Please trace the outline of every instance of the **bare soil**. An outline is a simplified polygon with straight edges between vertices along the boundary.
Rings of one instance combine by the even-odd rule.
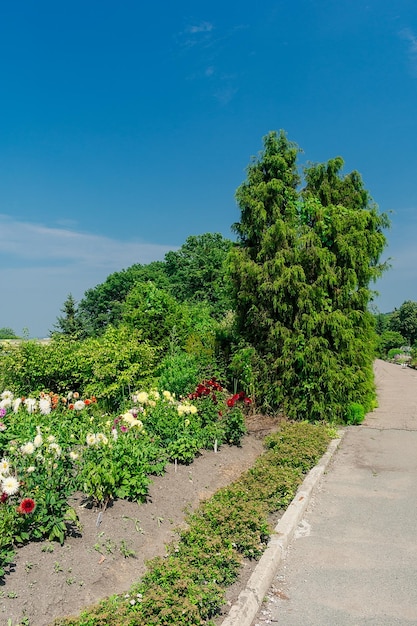
[[[147,502],[141,504],[117,500],[103,512],[86,504],[81,494],[76,494],[72,503],[79,515],[81,530],[79,534],[67,538],[64,545],[47,542],[32,543],[18,549],[14,567],[0,587],[0,626],[27,624],[31,626],[48,626],[58,617],[77,614],[85,607],[115,593],[125,593],[133,582],[137,581],[146,571],[146,561],[155,556],[165,554],[165,545],[176,538],[176,529],[183,525],[187,511],[194,509],[200,501],[209,497],[220,488],[236,480],[242,472],[251,467],[262,452],[264,436],[278,427],[278,420],[262,416],[254,416],[247,421],[248,433],[243,439],[241,447],[222,446],[217,452],[205,451],[190,465],[169,465],[164,476],[154,477]],[[230,589],[227,599],[231,604],[253,567],[253,563],[245,562],[240,581]]]

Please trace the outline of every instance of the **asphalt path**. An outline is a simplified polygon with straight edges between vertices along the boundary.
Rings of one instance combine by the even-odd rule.
[[[298,527],[267,596],[253,624],[259,626],[280,624],[288,626],[370,626],[417,625],[417,371],[377,360],[375,367],[379,407],[367,416],[362,425],[348,428]]]

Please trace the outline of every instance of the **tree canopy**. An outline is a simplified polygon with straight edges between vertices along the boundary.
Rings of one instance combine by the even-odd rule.
[[[17,339],[17,337],[13,329],[9,327],[3,327],[1,328],[0,329],[0,339]]]
[[[390,330],[400,333],[409,343],[410,346],[417,342],[417,303],[409,300],[403,303],[398,310],[396,308],[390,317],[389,324]]]
[[[216,317],[222,317],[226,311],[231,309],[231,291],[226,276],[226,259],[233,243],[218,233],[206,233],[202,235],[188,237],[186,241],[179,250],[168,252],[165,256],[165,271],[169,281],[171,291],[178,300],[192,302],[207,302],[211,307]]]
[[[234,289],[238,331],[258,353],[259,382],[264,404],[276,409],[283,406],[289,416],[308,419],[339,418],[345,416],[348,403],[361,402],[368,411],[374,398],[372,366],[374,343],[374,320],[367,307],[373,295],[370,285],[386,268],[379,260],[386,243],[383,229],[388,226],[387,216],[379,213],[357,172],[342,175],[343,159],[337,157],[324,164],[311,165],[304,170],[305,186],[301,189],[297,162],[298,146],[287,139],[285,132],[269,133],[264,139],[264,150],[248,167],[246,180],[235,193],[242,217],[234,226],[239,241],[231,252],[230,274]]]
[[[109,325],[116,326],[121,323],[125,312],[124,304],[130,292],[138,285],[151,283],[158,289],[164,290],[179,302],[198,303],[206,303],[213,317],[220,320],[231,307],[231,291],[228,283],[226,261],[232,242],[218,233],[207,233],[202,235],[190,236],[178,250],[167,252],[164,261],[156,261],[146,265],[135,264],[126,269],[110,274],[103,283],[87,290],[77,307],[70,293],[62,308],[63,316],[58,316],[54,330],[68,336],[83,338],[98,336],[104,333]]]

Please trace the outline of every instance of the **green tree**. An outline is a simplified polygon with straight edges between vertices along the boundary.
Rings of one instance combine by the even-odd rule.
[[[375,340],[374,322],[368,306],[373,294],[370,285],[386,267],[378,261],[386,243],[383,230],[388,224],[387,216],[379,214],[357,172],[342,176],[343,161],[340,157],[325,164],[312,165],[305,170],[306,186],[299,191],[300,179],[296,163],[299,150],[282,132],[268,134],[264,140],[264,150],[248,167],[246,180],[235,193],[241,212],[241,220],[233,227],[238,236],[238,243],[231,253],[230,269],[236,303],[238,330],[247,343],[255,348],[258,356],[258,396],[273,409],[283,408],[290,417],[313,419],[339,419],[345,417],[349,403],[360,401],[368,411],[375,397],[372,368]]]
[[[7,327],[3,327],[1,328],[0,329],[0,340],[7,339],[16,339],[18,338],[12,328]]]
[[[123,312],[123,304],[129,292],[137,283],[151,281],[160,286],[165,286],[168,282],[164,273],[164,263],[156,261],[147,265],[136,264],[124,270],[109,275],[104,282],[86,291],[78,307],[78,315],[82,328],[83,337],[98,336],[102,334],[108,325],[116,325],[120,323]]]
[[[56,332],[72,339],[78,339],[82,332],[81,322],[77,314],[77,303],[70,292],[61,310],[64,315],[58,317],[53,329],[52,334]]]
[[[375,315],[374,313],[375,329],[377,334],[380,335],[386,331],[389,330],[389,324],[392,313],[376,313]]]
[[[399,309],[395,309],[389,321],[389,329],[398,332],[406,338],[410,345],[413,345],[417,340],[417,302],[409,301],[404,302]]]
[[[173,295],[180,301],[197,302],[207,302],[213,310],[213,314],[218,318],[222,317],[232,307],[231,292],[226,273],[226,260],[232,244],[230,240],[224,238],[218,233],[206,233],[202,235],[188,237],[186,241],[179,250],[168,252],[165,256],[165,271],[168,278]]]
[[[159,346],[165,350],[169,347],[170,338],[174,335],[176,339],[182,345],[187,335],[187,308],[179,302],[167,290],[159,289],[152,282],[136,284],[129,292],[124,303],[122,319],[123,323],[141,333],[142,339],[147,341],[154,346]]]
[[[405,345],[406,341],[404,337],[400,333],[396,331],[386,330],[378,337],[377,346],[378,355],[385,359],[390,350],[394,348],[400,348]]]

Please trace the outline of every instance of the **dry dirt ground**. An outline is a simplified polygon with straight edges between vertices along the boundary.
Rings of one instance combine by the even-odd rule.
[[[77,614],[85,607],[111,594],[126,592],[131,584],[142,576],[146,568],[145,562],[152,557],[165,554],[165,545],[176,537],[175,531],[184,521],[186,511],[196,507],[201,499],[207,498],[220,488],[234,481],[244,471],[249,468],[263,451],[262,437],[277,428],[279,421],[261,416],[256,416],[248,420],[248,433],[244,438],[241,447],[222,446],[217,452],[205,451],[190,465],[168,466],[165,476],[154,477],[147,503],[140,504],[117,500],[103,512],[85,505],[80,494],[75,497],[73,503],[81,522],[80,536],[69,537],[63,546],[48,542],[32,543],[18,550],[14,568],[0,587],[0,626],[23,624],[33,626],[49,626],[56,617]],[[249,575],[252,564],[246,562],[240,583]],[[240,587],[238,582],[227,595],[230,603]]]

